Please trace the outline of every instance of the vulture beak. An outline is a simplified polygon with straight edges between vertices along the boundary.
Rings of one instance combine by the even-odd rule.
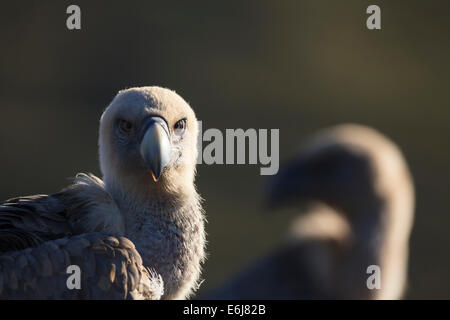
[[[266,199],[266,205],[270,211],[290,203],[303,200],[309,196],[311,192],[310,189],[314,187],[314,179],[313,175],[308,168],[305,161],[293,161],[281,167],[277,175],[271,177],[265,187]]]
[[[149,170],[151,171],[154,181],[157,182],[163,170],[170,160],[171,146],[169,135],[169,129],[165,119],[155,116],[147,119],[142,127],[140,151],[141,156]]]

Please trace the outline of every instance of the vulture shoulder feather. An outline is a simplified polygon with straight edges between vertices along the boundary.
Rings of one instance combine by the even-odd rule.
[[[141,257],[131,241],[121,236],[123,232],[123,224],[120,212],[112,199],[106,191],[101,180],[92,175],[79,174],[75,179],[74,184],[53,195],[40,195],[11,199],[0,204],[0,298],[17,299],[159,299],[163,294],[163,285],[161,276],[143,266]],[[69,276],[66,269],[72,265],[80,266],[81,275],[81,290],[70,290],[66,283]]]
[[[45,242],[37,247],[33,247],[0,255],[0,299],[159,299],[163,293],[163,285],[162,278],[154,272],[142,266],[142,260],[131,241],[123,237],[113,237],[100,233],[91,233],[68,238]],[[68,285],[70,274],[68,267],[76,264],[80,269],[80,287],[71,289]]]

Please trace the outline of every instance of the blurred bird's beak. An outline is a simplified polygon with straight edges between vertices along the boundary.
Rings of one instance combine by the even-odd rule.
[[[265,187],[265,204],[269,210],[273,210],[291,203],[300,202],[309,196],[310,190],[308,190],[314,186],[314,182],[307,166],[307,164],[302,161],[293,161],[280,167],[280,169],[277,175],[271,177]]]
[[[159,117],[150,117],[145,122],[143,126],[142,137],[140,149],[141,156],[151,173],[155,182],[158,180],[163,170],[170,161],[171,145],[168,126],[165,120]]]

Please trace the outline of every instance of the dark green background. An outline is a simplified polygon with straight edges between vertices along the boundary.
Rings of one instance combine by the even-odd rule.
[[[450,219],[449,214],[450,158],[448,138],[450,131],[449,81],[450,77],[450,4],[446,1],[312,1],[145,1],[138,2],[126,1],[20,1],[14,4],[2,4],[0,16],[0,151],[0,198],[57,191],[69,182],[65,179],[82,170],[99,174],[97,159],[97,129],[99,116],[118,90],[129,86],[158,85],[174,89],[190,102],[206,128],[280,128],[280,150],[282,160],[292,155],[306,137],[319,128],[342,122],[356,122],[374,126],[398,143],[406,155],[415,179],[417,195],[417,210],[411,245],[410,282],[407,298],[450,298]],[[204,197],[209,222],[207,226],[210,256],[205,267],[203,290],[213,287],[242,266],[278,243],[295,212],[265,216],[261,194],[264,177],[259,176],[259,166],[199,166],[198,188]],[[82,8],[82,31],[68,31],[65,26],[67,5],[77,3]],[[378,4],[382,11],[382,31],[370,31],[365,28],[366,9],[369,4]]]

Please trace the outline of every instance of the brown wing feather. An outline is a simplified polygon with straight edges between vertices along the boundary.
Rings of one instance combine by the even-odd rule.
[[[120,212],[113,200],[105,189],[102,181],[92,175],[79,174],[74,180],[74,184],[53,195],[39,195],[12,199],[0,204],[0,253],[34,247],[47,241],[90,232],[103,232],[118,236],[123,234],[123,224]]]
[[[26,197],[12,199],[0,204],[0,253],[17,250],[21,250],[29,247],[36,246],[44,242],[71,235],[71,229],[65,215],[65,208],[62,202],[55,196],[40,195],[36,196]]]
[[[0,255],[0,299],[159,299],[163,293],[163,285],[161,277],[146,269],[142,264],[141,258],[134,246],[128,239],[121,237],[117,238],[99,233],[91,233],[47,242],[37,247]],[[67,268],[71,265],[76,265],[80,267],[81,273],[81,289],[69,289],[66,282],[71,274],[67,274]]]
[[[148,270],[142,264],[142,259],[131,241],[122,237],[115,238],[110,235],[121,235],[123,227],[120,212],[99,179],[89,175],[79,175],[73,185],[54,195],[41,195],[12,199],[0,204],[0,299],[159,299],[163,294],[162,278]],[[78,265],[82,272],[81,282],[82,290],[69,290],[66,283],[69,276],[66,272],[69,265]]]

